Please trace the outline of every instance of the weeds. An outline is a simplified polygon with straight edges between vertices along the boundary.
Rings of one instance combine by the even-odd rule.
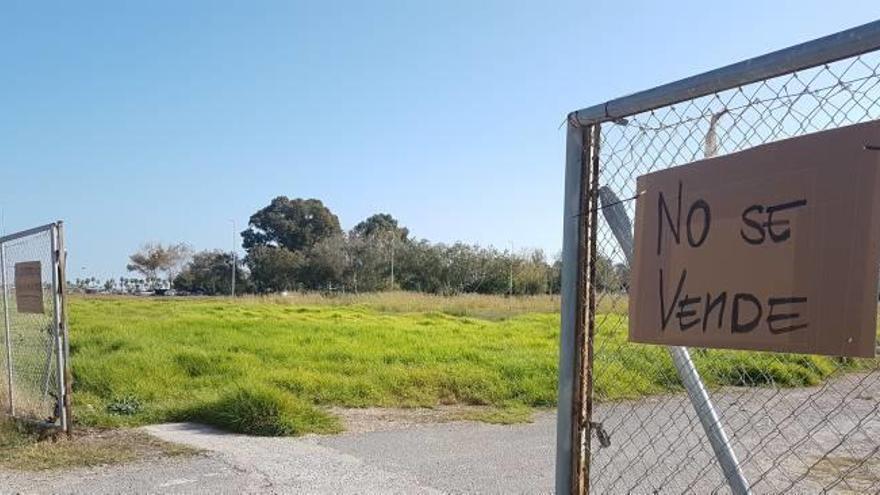
[[[339,423],[325,411],[331,407],[433,407],[443,404],[481,405],[496,412],[479,415],[483,421],[506,422],[529,416],[524,411],[556,405],[559,314],[546,298],[507,298],[492,296],[461,296],[450,298],[394,293],[333,299],[318,296],[296,296],[291,300],[247,298],[242,300],[222,299],[72,298],[70,305],[75,418],[84,425],[129,426],[176,420],[201,420],[232,431],[261,435],[289,435],[338,431]],[[664,347],[626,343],[625,301],[597,318],[596,395],[608,400],[629,398],[680,390],[680,384]],[[765,386],[815,385],[842,367],[858,369],[865,361],[834,362],[831,358],[736,351],[694,352],[694,358],[708,385]],[[320,302],[298,305],[307,297],[313,297]]]

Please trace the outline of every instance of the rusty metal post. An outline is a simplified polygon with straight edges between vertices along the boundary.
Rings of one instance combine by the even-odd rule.
[[[560,345],[557,433],[556,492],[578,494],[588,492],[590,437],[587,427],[590,423],[592,386],[592,356],[593,312],[595,297],[592,281],[595,274],[594,262],[595,258],[596,195],[598,162],[598,126],[582,127],[570,119],[567,138],[562,285],[562,303]]]
[[[53,334],[56,352],[56,369],[59,418],[62,431],[68,432],[68,421],[66,404],[68,403],[67,395],[65,365],[65,349],[62,320],[63,316],[61,291],[60,286],[64,282],[61,278],[60,260],[61,244],[59,224],[52,224],[50,232],[51,253],[52,261],[51,286],[53,301],[53,324],[54,330]]]
[[[70,362],[70,350],[67,303],[66,259],[67,253],[64,235],[64,229],[63,222],[59,220],[56,224],[56,231],[58,240],[57,263],[58,280],[57,295],[60,301],[60,315],[59,322],[63,346],[59,351],[63,351],[64,370],[59,370],[59,374],[63,374],[65,391],[62,405],[65,411],[66,425],[65,432],[71,436],[73,419],[71,408],[72,386],[72,372]]]
[[[582,493],[589,493],[593,418],[593,370],[596,303],[596,275],[598,210],[599,158],[600,136],[601,125],[590,126],[591,133],[587,153],[588,181],[584,181],[589,187],[587,194],[583,194],[584,212],[588,212],[584,228],[587,238],[586,272],[588,277],[585,282],[586,310],[586,360],[582,363],[584,415],[580,424],[584,439],[582,486]]]

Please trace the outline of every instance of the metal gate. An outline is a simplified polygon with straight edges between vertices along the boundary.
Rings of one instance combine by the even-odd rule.
[[[0,361],[2,365],[4,386],[0,392],[4,412],[17,419],[55,424],[64,431],[69,431],[70,415],[70,376],[68,360],[69,352],[65,299],[65,256],[62,222],[46,225],[0,237],[0,285],[2,289],[1,318],[3,346]]]
[[[880,491],[880,361],[786,354],[656,347],[626,342],[627,274],[631,243],[636,177],[646,173],[795,136],[880,118],[880,23],[876,22],[569,114],[566,170],[557,469],[557,493],[701,493],[733,491],[737,493],[836,492],[874,493]]]

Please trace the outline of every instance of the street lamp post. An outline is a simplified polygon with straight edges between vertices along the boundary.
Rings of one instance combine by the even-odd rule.
[[[236,224],[234,219],[229,219],[232,224],[232,259],[231,282],[231,297],[235,298],[236,273],[237,269],[237,265],[236,238]]]

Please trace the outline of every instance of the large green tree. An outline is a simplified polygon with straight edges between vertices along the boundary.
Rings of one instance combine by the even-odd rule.
[[[242,231],[243,246],[249,253],[255,246],[274,246],[297,252],[308,250],[322,240],[342,233],[338,218],[318,199],[290,199],[284,196],[280,196],[273,199],[269,205],[256,212],[250,217],[248,229]]]
[[[336,274],[336,267],[326,267],[327,256],[315,256],[313,252],[325,243],[343,236],[338,218],[319,199],[292,199],[280,196],[273,199],[269,205],[256,212],[250,217],[248,229],[242,232],[243,246],[248,253],[245,261],[250,269],[252,280],[257,290],[264,292],[323,287],[325,281],[317,279],[326,274]],[[311,267],[308,262],[317,260],[320,267]]]

